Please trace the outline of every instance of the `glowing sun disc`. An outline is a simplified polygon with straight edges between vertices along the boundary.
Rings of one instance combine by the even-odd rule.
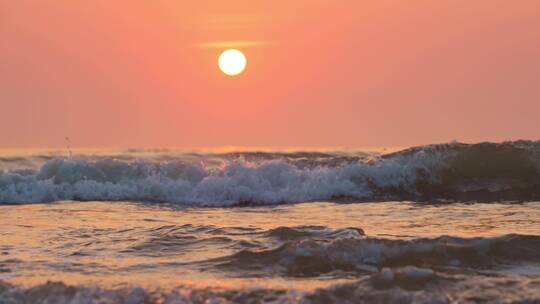
[[[218,64],[221,71],[227,75],[232,76],[238,75],[243,72],[246,66],[247,62],[245,55],[240,51],[236,49],[228,49],[223,52],[219,57]]]

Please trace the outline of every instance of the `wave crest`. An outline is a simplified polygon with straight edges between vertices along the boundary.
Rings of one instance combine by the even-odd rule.
[[[498,237],[480,238],[461,238],[445,236],[433,239],[395,240],[371,238],[358,235],[329,240],[316,240],[312,239],[286,242],[278,248],[260,251],[245,250],[228,257],[220,258],[222,262],[220,267],[227,269],[244,270],[254,276],[267,272],[271,270],[279,274],[297,277],[311,277],[336,271],[370,273],[378,272],[385,267],[402,267],[414,265],[419,267],[438,268],[456,267],[485,268],[494,268],[504,265],[510,265],[521,262],[539,262],[540,237],[536,236],[514,235],[506,235]]]
[[[227,206],[244,203],[259,204],[270,204],[339,199],[365,200],[370,199],[455,199],[462,200],[487,198],[491,200],[510,199],[530,200],[540,197],[540,144],[536,142],[514,142],[516,143],[467,145],[461,144],[433,145],[410,149],[377,157],[362,157],[308,153],[284,154],[248,153],[232,159],[226,154],[220,166],[206,166],[204,162],[189,161],[179,157],[168,161],[145,160],[122,160],[109,157],[96,159],[83,157],[71,159],[61,158],[50,159],[38,170],[14,170],[0,173],[0,203],[27,203],[66,200],[90,200],[166,202],[208,206]]]

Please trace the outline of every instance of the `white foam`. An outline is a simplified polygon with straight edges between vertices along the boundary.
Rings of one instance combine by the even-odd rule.
[[[429,173],[436,167],[441,166],[442,162],[436,155],[427,157],[420,152],[411,156],[380,160],[369,164],[362,162],[343,164],[339,166],[318,166],[311,168],[300,168],[282,159],[257,162],[250,162],[243,160],[224,162],[222,166],[215,168],[208,168],[201,164],[178,161],[167,162],[145,161],[122,161],[111,158],[95,159],[84,158],[76,159],[57,158],[47,161],[38,171],[11,171],[0,173],[0,202],[9,203],[24,203],[47,202],[65,200],[90,200],[113,201],[124,200],[166,202],[199,205],[226,206],[242,202],[248,202],[264,204],[288,203],[329,199],[337,197],[366,198],[372,195],[373,186],[380,187],[397,187],[413,191],[419,170]]]

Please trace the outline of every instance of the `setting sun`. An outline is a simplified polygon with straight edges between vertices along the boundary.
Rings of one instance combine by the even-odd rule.
[[[221,54],[218,61],[219,67],[221,71],[227,75],[232,76],[238,75],[238,74],[242,73],[246,66],[246,58],[244,54],[240,51],[235,49],[228,49]]]

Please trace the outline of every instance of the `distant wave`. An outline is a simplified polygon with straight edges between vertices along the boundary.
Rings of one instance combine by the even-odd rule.
[[[272,204],[327,200],[379,200],[383,199],[414,200],[532,200],[540,198],[540,142],[519,141],[503,143],[484,143],[471,145],[458,143],[423,146],[383,155],[305,152],[289,153],[235,153],[194,157],[189,155],[172,155],[158,159],[135,159],[121,156],[99,157],[50,158],[38,169],[11,169],[0,173],[0,203],[32,203],[70,200],[129,201],[167,202],[195,206],[228,206],[246,204]],[[29,162],[24,157],[5,158],[4,162]]]

